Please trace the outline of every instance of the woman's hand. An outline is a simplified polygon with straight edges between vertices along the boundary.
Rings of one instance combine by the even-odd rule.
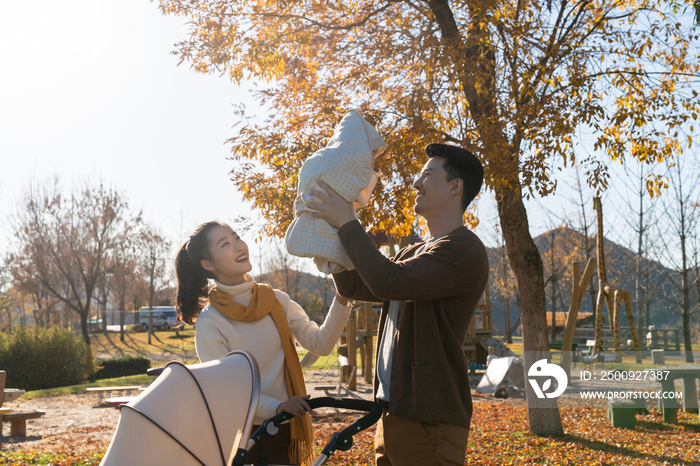
[[[293,415],[297,417],[301,417],[307,412],[313,412],[307,402],[311,397],[311,395],[306,395],[302,397],[295,396],[280,404],[276,411],[276,414],[279,414],[283,411]]]

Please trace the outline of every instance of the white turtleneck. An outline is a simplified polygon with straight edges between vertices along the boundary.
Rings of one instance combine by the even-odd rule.
[[[261,385],[261,395],[255,421],[256,425],[275,415],[280,404],[289,398],[284,377],[284,353],[279,333],[272,317],[268,315],[259,320],[246,322],[229,319],[209,304],[201,312],[196,322],[195,331],[195,344],[199,359],[203,362],[221,358],[229,352],[235,350],[245,350],[254,356],[260,369]],[[342,305],[334,299],[324,322],[320,327],[315,322],[311,321],[305,311],[284,292],[275,289],[276,297],[282,305],[293,336],[302,347],[316,354],[327,355],[331,353],[341,333],[352,307]],[[218,289],[229,293],[235,302],[247,306],[252,298],[254,279],[250,274],[245,274],[245,283],[229,286],[216,282]]]

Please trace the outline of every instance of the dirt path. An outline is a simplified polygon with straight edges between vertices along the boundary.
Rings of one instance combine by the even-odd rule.
[[[99,405],[97,395],[85,393],[81,394],[65,395],[28,400],[19,399],[9,403],[5,403],[2,407],[10,407],[15,411],[30,411],[39,410],[47,412],[43,417],[27,421],[27,437],[10,437],[10,423],[3,423],[1,443],[3,451],[26,451],[59,452],[68,449],[78,452],[90,452],[107,448],[119,419],[119,410],[105,405]],[[337,370],[306,371],[307,388],[312,397],[326,396],[323,391],[315,390],[314,385],[337,384]],[[371,399],[372,393],[371,387],[358,377],[358,388],[354,393],[365,399]],[[331,410],[324,410],[319,415],[328,414]]]
[[[77,451],[92,451],[107,447],[118,421],[119,413],[115,408],[97,405],[96,395],[76,394],[25,400],[21,399],[2,405],[10,407],[16,412],[40,410],[46,413],[43,417],[27,421],[27,437],[10,437],[10,423],[4,422],[2,432],[2,451],[32,451],[57,452],[69,449]]]

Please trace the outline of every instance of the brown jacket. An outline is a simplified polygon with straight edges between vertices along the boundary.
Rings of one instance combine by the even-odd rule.
[[[469,428],[472,411],[471,393],[468,376],[468,364],[462,348],[469,324],[488,280],[489,263],[485,247],[476,235],[465,227],[458,228],[427,246],[426,250],[414,257],[418,244],[404,248],[391,260],[380,253],[358,221],[344,224],[338,233],[344,247],[356,268],[352,271],[344,271],[333,276],[340,296],[372,302],[384,302],[378,331],[378,349],[382,338],[390,300],[402,301],[399,310],[392,360],[389,414],[426,422],[435,421],[452,423]],[[377,391],[378,381],[375,373],[375,397]]]

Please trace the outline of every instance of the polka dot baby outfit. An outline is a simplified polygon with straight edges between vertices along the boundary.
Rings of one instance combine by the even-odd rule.
[[[313,211],[306,204],[316,198],[309,193],[315,189],[322,190],[317,183],[320,179],[326,182],[341,196],[348,201],[352,201],[356,210],[365,206],[377,181],[377,175],[373,170],[375,151],[388,146],[379,133],[362,116],[357,110],[348,110],[334,130],[334,134],[325,148],[316,152],[304,162],[299,174],[298,194],[295,203],[295,217],[284,236],[287,250],[291,255],[313,258],[318,269],[325,273],[335,273],[344,269],[353,270],[354,266],[345,252],[339,239],[336,228],[329,225],[325,220],[312,218]]]

